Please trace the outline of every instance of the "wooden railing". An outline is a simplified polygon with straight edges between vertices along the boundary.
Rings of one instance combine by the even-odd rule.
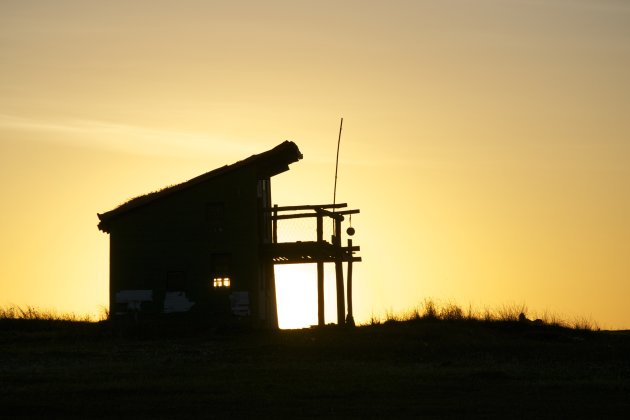
[[[333,245],[337,237],[340,245],[341,237],[341,223],[344,219],[345,215],[357,214],[361,211],[357,209],[351,210],[343,210],[339,211],[336,209],[342,209],[347,207],[346,203],[338,204],[314,205],[287,206],[279,207],[278,205],[262,210],[271,213],[272,229],[272,243],[278,243],[278,220],[283,220],[315,217],[317,220],[317,242],[323,242],[323,225],[324,217],[329,217],[334,220],[334,228]],[[282,214],[285,212],[298,212],[300,213]]]
[[[335,266],[337,306],[337,317],[338,325],[348,324],[354,326],[352,299],[352,263],[361,261],[360,257],[353,256],[354,252],[361,250],[358,246],[353,246],[352,240],[348,240],[348,247],[343,247],[341,243],[341,224],[344,220],[345,216],[360,213],[359,209],[353,210],[345,210],[347,203],[339,204],[289,206],[280,207],[275,205],[262,211],[271,214],[270,218],[272,223],[272,242],[269,247],[277,251],[287,246],[303,252],[307,248],[328,249],[333,252],[327,256],[319,255],[312,259],[310,255],[305,261],[303,255],[298,258],[286,258],[284,263],[317,262],[318,322],[320,326],[325,324],[324,313],[324,272],[323,267],[325,262],[334,262]],[[316,229],[317,235],[316,243],[297,243],[278,244],[278,220],[309,218],[315,217],[317,225]],[[330,244],[324,241],[323,234],[324,220],[327,216],[333,220],[333,233]],[[342,262],[347,262],[348,270],[347,283],[348,313],[344,318],[345,312],[343,271]]]

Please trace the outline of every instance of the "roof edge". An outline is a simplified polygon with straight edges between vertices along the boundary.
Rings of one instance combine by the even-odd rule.
[[[244,167],[268,164],[282,165],[286,165],[286,169],[274,173],[270,176],[274,176],[289,169],[288,165],[302,159],[303,156],[298,147],[294,142],[286,140],[273,148],[259,154],[255,154],[245,159],[236,162],[230,165],[226,165],[210,171],[184,182],[175,185],[169,186],[154,192],[138,196],[129,200],[116,208],[107,212],[96,214],[99,220],[98,227],[102,232],[110,233],[109,227],[110,223],[118,217],[131,211],[149,204],[158,200],[186,190],[206,181]]]

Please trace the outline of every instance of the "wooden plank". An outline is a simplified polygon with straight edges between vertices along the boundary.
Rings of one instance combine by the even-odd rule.
[[[271,259],[272,264],[276,265],[297,264],[315,264],[320,262],[323,263],[333,263],[339,260],[337,258],[329,257],[324,258],[308,256],[304,257],[294,257],[278,256]],[[350,259],[346,258],[342,259],[342,262],[360,262],[362,261],[360,257],[354,257]]]
[[[273,260],[275,264],[288,263],[330,262],[333,262],[339,259],[343,262],[353,261],[354,262],[360,262],[361,258],[353,255],[360,250],[360,246],[344,247],[340,247],[324,241],[318,242],[310,241],[308,242],[293,242],[285,243],[267,244],[261,247],[261,254],[266,257]]]
[[[353,316],[352,286],[353,263],[350,260],[347,264],[347,310],[346,325],[354,327],[355,323]],[[348,248],[352,248],[352,241],[350,238],[348,241]]]
[[[279,325],[278,322],[277,305],[275,285],[275,274],[273,264],[265,264],[266,288],[265,292],[266,294],[266,299],[265,299],[267,307],[267,324],[269,328],[274,329],[278,329]]]
[[[340,260],[336,260],[335,263],[336,283],[337,305],[337,323],[340,327],[345,324],[345,300],[343,272],[342,262]]]
[[[272,241],[273,243],[277,243],[277,211],[278,205],[274,205],[274,210],[271,218],[273,222],[272,225]]]
[[[282,220],[302,218],[315,217],[319,214],[323,214],[334,219],[342,221],[345,219],[340,213],[334,213],[323,210],[321,211],[318,211],[314,213],[301,213],[295,214],[275,215],[271,216],[271,220]]]
[[[358,214],[360,213],[360,211],[359,209],[356,209],[352,210],[337,211],[335,211],[335,214],[343,215]]]
[[[340,327],[345,324],[345,306],[344,285],[342,261],[343,261],[341,253],[338,253],[335,263],[337,306],[337,323]],[[335,224],[335,232],[333,246],[340,250],[341,246],[341,223],[337,220]]]
[[[271,216],[272,220],[281,220],[294,219],[301,218],[316,217],[319,215],[316,213],[299,213],[297,214],[291,214],[277,215]]]
[[[334,208],[334,209],[347,207],[347,203],[341,203],[337,204],[313,205],[286,206],[276,208],[279,211],[290,211],[305,210],[328,209]],[[265,208],[261,211],[269,212],[273,212],[275,208]]]
[[[324,289],[324,262],[317,262],[317,288],[318,310],[318,326],[325,326],[325,312]]]
[[[321,214],[317,214],[317,219],[316,224],[317,222],[316,228],[317,240],[318,244],[323,242],[323,218]]]
[[[317,209],[316,212],[327,216],[332,218],[338,221],[342,221],[345,219],[344,218],[340,213],[336,212],[332,212],[327,210],[321,209]]]

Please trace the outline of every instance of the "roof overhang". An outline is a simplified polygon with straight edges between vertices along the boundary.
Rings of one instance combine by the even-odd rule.
[[[271,177],[288,170],[290,164],[299,161],[303,156],[294,142],[286,141],[265,152],[254,155],[230,165],[223,166],[182,183],[148,194],[137,197],[110,211],[97,215],[100,221],[97,228],[109,234],[111,222],[121,215],[195,186],[232,172],[246,168],[253,168],[259,179],[263,179]]]

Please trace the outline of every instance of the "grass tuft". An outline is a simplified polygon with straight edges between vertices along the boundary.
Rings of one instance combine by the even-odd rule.
[[[462,307],[452,302],[440,304],[431,299],[426,299],[415,308],[397,314],[390,308],[385,313],[383,320],[373,313],[367,323],[362,325],[379,325],[383,323],[392,323],[422,321],[465,321],[490,322],[516,322],[567,328],[583,331],[599,330],[598,324],[589,318],[576,318],[573,322],[569,322],[555,314],[545,311],[539,318],[534,314],[528,316],[528,307],[524,304],[516,304],[504,305],[495,310],[486,307],[482,310],[475,310],[470,304],[465,312]]]
[[[527,308],[524,304],[520,305],[513,304],[511,305],[504,305],[499,308],[495,314],[492,320],[505,321],[519,321],[521,314],[527,317]]]
[[[76,322],[94,322],[92,316],[88,314],[84,315],[79,315],[72,313],[62,313],[52,310],[44,310],[30,306],[21,307],[19,306],[14,305],[6,307],[0,307],[0,320],[20,320],[43,321]],[[105,315],[101,315],[102,318]]]
[[[581,317],[576,317],[571,325],[575,330],[586,331],[599,331],[600,329],[596,321],[589,318]]]

